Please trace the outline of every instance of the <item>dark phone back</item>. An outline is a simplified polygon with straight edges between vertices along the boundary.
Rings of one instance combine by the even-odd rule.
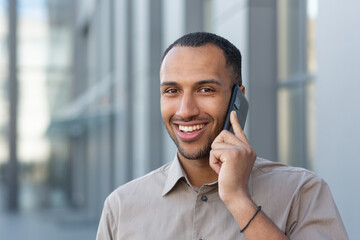
[[[238,85],[235,85],[232,90],[232,93],[227,113],[225,120],[224,129],[228,130],[233,133],[233,130],[230,121],[230,115],[231,111],[235,111],[240,124],[242,129],[244,129],[245,124],[248,110],[249,106],[247,101],[240,88]]]

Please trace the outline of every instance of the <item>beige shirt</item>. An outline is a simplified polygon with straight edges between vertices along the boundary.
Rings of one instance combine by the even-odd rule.
[[[110,194],[106,200],[98,229],[97,240],[104,240],[111,239],[116,240],[131,239],[168,240],[172,239],[191,240],[210,239],[214,240],[245,239],[233,217],[219,197],[217,183],[206,184],[199,189],[193,188],[189,183],[178,159],[175,157],[174,161],[138,179],[132,181],[120,187]],[[283,164],[271,162],[264,159],[258,158],[255,163],[249,182],[249,191],[255,203],[262,206],[262,209],[283,232],[291,239],[313,240],[320,239],[348,239],[343,223],[331,195],[328,185],[321,179],[305,169],[289,167]]]

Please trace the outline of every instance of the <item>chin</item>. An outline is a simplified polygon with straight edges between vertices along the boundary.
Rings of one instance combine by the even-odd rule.
[[[211,145],[215,137],[211,136],[205,136],[205,134],[200,138],[204,138],[202,139],[198,139],[197,141],[189,142],[183,142],[177,135],[176,130],[166,125],[166,128],[169,135],[177,147],[178,151],[180,155],[189,160],[197,160],[210,157],[209,156],[209,154],[211,150]],[[220,129],[219,133],[222,130]],[[202,142],[201,146],[200,142]]]
[[[185,158],[189,160],[197,160],[210,157],[209,156],[209,152],[210,153],[212,141],[208,141],[206,144],[201,147],[200,147],[195,150],[188,150],[179,144],[178,143],[177,141],[174,141],[178,149],[178,152]]]

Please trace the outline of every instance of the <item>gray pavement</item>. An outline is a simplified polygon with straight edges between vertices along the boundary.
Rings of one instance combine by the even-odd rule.
[[[68,213],[63,210],[61,211],[51,211],[11,213],[2,211],[0,214],[0,240],[55,240],[86,240],[95,239],[97,228],[97,221],[87,221],[80,217],[71,217],[71,215],[76,216],[80,216],[72,213]]]

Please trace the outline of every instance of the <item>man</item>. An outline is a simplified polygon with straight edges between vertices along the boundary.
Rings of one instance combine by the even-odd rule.
[[[233,111],[230,120],[235,134],[222,130],[231,94],[232,87],[237,83],[245,94],[241,76],[241,55],[238,49],[227,40],[214,34],[206,33],[193,33],[184,36],[176,41],[165,51],[160,71],[161,95],[161,110],[163,121],[169,134],[177,146],[178,150],[174,160],[160,168],[115,190],[106,200],[99,226],[97,239],[218,239],[267,239],[347,239],[347,235],[326,183],[307,170],[289,167],[283,164],[271,162],[257,157],[241,128]]]

